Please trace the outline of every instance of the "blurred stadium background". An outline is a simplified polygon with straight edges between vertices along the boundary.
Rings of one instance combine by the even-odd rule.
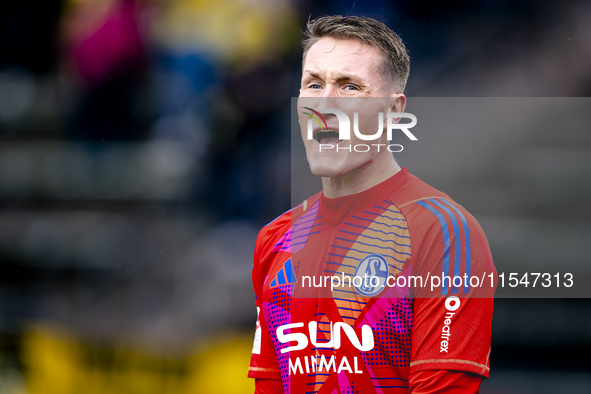
[[[588,97],[591,93],[591,2],[579,1],[454,0],[435,4],[425,1],[215,0],[6,0],[0,3],[0,394],[139,393],[250,393],[255,385],[246,377],[256,314],[250,280],[254,241],[259,228],[291,207],[290,97],[297,96],[301,66],[300,33],[310,15],[337,14],[364,15],[384,20],[400,34],[410,51],[412,72],[406,93],[410,97]],[[538,120],[515,129],[510,151],[490,142],[485,132],[473,136],[483,149],[471,155],[476,167],[458,170],[451,140],[435,140],[442,160],[404,159],[413,173],[454,197],[482,222],[498,265],[533,264],[543,258],[589,263],[588,241],[591,235],[591,138],[585,118],[575,126],[532,114]],[[588,299],[551,300],[501,299],[495,304],[491,379],[483,384],[482,393],[591,393],[591,304]]]

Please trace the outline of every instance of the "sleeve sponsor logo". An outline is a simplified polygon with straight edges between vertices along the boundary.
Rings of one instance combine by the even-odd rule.
[[[446,312],[444,322],[442,329],[440,348],[440,353],[448,353],[449,347],[449,339],[451,336],[451,326],[452,318],[455,314],[454,312],[459,308],[461,303],[459,298],[456,296],[449,296],[445,301],[445,307],[448,312]]]

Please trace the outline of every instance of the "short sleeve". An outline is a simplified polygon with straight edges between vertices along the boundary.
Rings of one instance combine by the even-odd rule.
[[[497,276],[486,237],[478,223],[465,209],[445,198],[433,198],[417,202],[412,212],[411,245],[413,252],[412,271],[424,280],[423,286],[413,290],[415,297],[413,309],[414,323],[412,340],[411,373],[430,370],[454,370],[474,373],[486,378],[489,374],[489,362],[494,290],[496,286]]]
[[[412,394],[433,394],[437,393],[456,394],[471,394],[478,393],[482,380],[480,376],[465,372],[446,370],[438,371],[422,371],[411,374],[409,381],[410,386],[409,389]]]

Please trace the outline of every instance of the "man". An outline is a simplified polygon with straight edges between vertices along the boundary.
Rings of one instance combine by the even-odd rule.
[[[255,249],[253,276],[258,318],[249,376],[256,379],[256,393],[475,393],[489,372],[490,334],[496,273],[485,236],[474,218],[446,195],[427,185],[400,167],[387,149],[387,133],[378,134],[370,150],[356,149],[355,144],[366,141],[353,132],[350,139],[339,139],[337,116],[330,114],[330,108],[341,110],[352,118],[352,111],[360,113],[359,130],[383,127],[374,115],[380,112],[403,112],[407,103],[403,92],[409,72],[409,59],[401,39],[382,23],[369,18],[333,16],[316,19],[308,24],[298,111],[303,140],[312,173],[322,178],[323,191],[282,215],[261,230]],[[487,293],[468,278],[491,278]],[[314,279],[329,277],[343,278],[343,283],[325,282],[318,287]],[[345,278],[360,278],[359,283],[345,285]],[[309,133],[309,121],[315,113],[317,123]],[[413,274],[426,282],[420,283],[407,281]],[[433,275],[445,279],[434,287]],[[465,278],[461,283],[450,278]]]

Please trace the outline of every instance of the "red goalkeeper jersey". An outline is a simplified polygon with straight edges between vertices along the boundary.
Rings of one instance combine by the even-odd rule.
[[[257,324],[249,374],[253,378],[282,380],[284,393],[328,394],[339,393],[407,393],[413,377],[424,371],[451,370],[469,372],[488,378],[492,313],[496,273],[486,238],[475,218],[446,195],[429,186],[403,168],[390,179],[358,194],[330,199],[319,193],[276,219],[261,230],[255,248],[253,278],[258,314]]]

